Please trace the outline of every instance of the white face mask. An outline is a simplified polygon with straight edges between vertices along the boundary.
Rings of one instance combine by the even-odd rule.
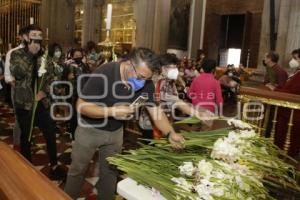
[[[59,58],[61,57],[62,53],[61,51],[55,51],[54,53],[54,57]]]
[[[299,67],[299,64],[297,60],[293,58],[293,59],[290,60],[289,64],[290,68],[294,69]]]
[[[167,78],[173,80],[177,80],[177,78],[179,74],[179,70],[176,68],[172,68],[174,69],[169,69],[167,72]]]
[[[229,71],[228,76],[232,77],[234,75],[232,74],[234,73],[230,72]]]

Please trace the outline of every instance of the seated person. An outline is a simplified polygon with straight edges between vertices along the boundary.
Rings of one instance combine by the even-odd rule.
[[[221,76],[219,80],[221,84],[223,90],[225,94],[225,97],[233,98],[236,96],[236,92],[238,87],[241,83],[241,81],[239,77],[240,75],[235,69],[233,65],[228,65],[227,68],[226,72]]]
[[[223,100],[221,91],[220,82],[219,81],[215,79],[214,74],[216,66],[216,61],[212,60],[205,60],[203,63],[202,68],[204,72],[194,79],[188,91],[188,95],[191,100],[192,100],[192,104],[195,106],[199,106],[203,107],[212,112],[216,114],[218,109],[222,106],[223,102]]]

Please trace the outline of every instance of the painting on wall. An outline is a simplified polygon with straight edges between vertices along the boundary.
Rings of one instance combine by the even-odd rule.
[[[174,49],[187,50],[188,44],[189,23],[190,13],[191,0],[172,0],[171,3],[170,21],[170,25],[168,41],[168,48],[170,49]]]

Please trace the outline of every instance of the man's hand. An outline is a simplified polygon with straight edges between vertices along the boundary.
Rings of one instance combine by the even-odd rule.
[[[268,87],[270,90],[274,91],[276,88],[276,86],[272,85],[274,84],[269,83],[264,86]]]
[[[76,62],[72,59],[70,59],[66,61],[65,62],[66,65],[71,65],[69,64]]]
[[[184,145],[185,141],[183,136],[179,134],[175,133],[171,133],[168,137],[168,139],[173,148],[178,149],[183,149],[184,147]]]
[[[109,112],[109,116],[111,116],[118,119],[122,119],[122,120],[130,118],[135,111],[135,108],[131,106],[125,105],[122,105],[118,106],[114,106],[110,108]]]
[[[46,97],[46,95],[43,91],[39,91],[36,95],[36,101],[40,101],[42,99]]]

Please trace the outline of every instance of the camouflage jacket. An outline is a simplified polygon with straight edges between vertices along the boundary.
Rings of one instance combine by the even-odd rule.
[[[24,109],[27,110],[31,110],[33,105],[34,99],[34,93],[32,85],[33,74],[34,64],[34,58],[23,48],[15,51],[11,54],[10,67],[12,75],[14,76],[16,81],[15,86],[15,91],[14,100],[16,108]],[[46,67],[47,72],[44,75],[43,87],[40,89],[46,93],[47,97],[41,100],[43,104],[44,104],[46,108],[50,106],[49,94],[50,92],[50,86],[53,79],[53,73],[50,68]],[[37,58],[37,71],[40,66],[41,58]],[[36,81],[40,82],[41,78],[37,76]]]

